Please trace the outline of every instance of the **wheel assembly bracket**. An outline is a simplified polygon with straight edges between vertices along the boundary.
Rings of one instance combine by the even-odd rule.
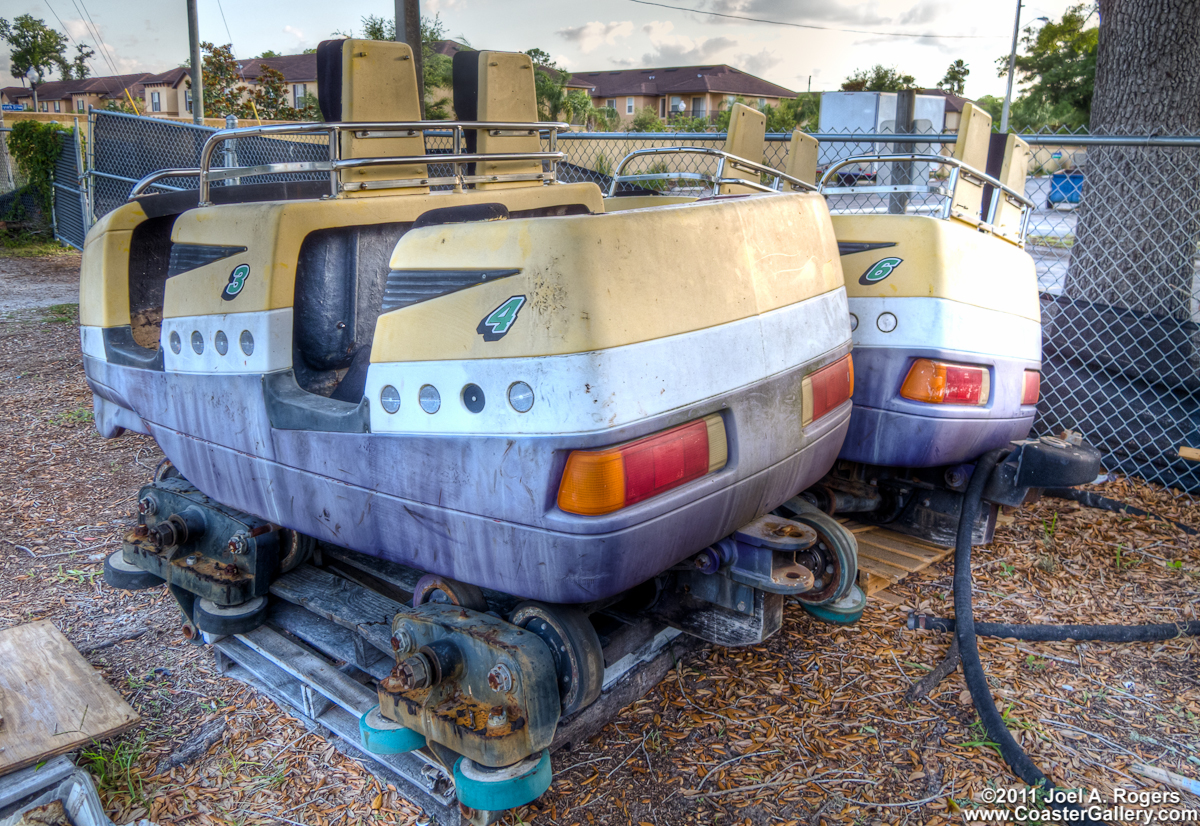
[[[431,602],[397,613],[392,624],[392,642],[397,662],[390,675],[379,683],[380,714],[486,767],[510,766],[550,746],[562,710],[555,664],[547,645],[536,635],[502,619],[453,604]]]

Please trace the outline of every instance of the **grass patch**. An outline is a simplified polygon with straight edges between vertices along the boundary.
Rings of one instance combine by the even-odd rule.
[[[71,248],[63,245],[53,238],[42,234],[26,232],[0,232],[0,257],[15,257],[28,258],[48,256],[67,255],[76,251]]]
[[[1026,244],[1064,249],[1068,249],[1072,248],[1075,242],[1075,235],[1069,235],[1061,236],[1053,235],[1026,235]]]
[[[78,304],[55,304],[45,308],[46,315],[41,319],[43,322],[58,323],[68,323],[73,324],[77,322],[79,309]]]
[[[141,733],[135,738],[130,738],[103,746],[94,742],[80,752],[86,767],[93,775],[99,790],[110,793],[127,794],[133,803],[141,805],[145,804],[141,774],[137,764],[146,751],[145,733]]]

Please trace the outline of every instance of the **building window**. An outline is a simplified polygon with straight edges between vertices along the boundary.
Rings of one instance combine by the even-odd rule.
[[[60,101],[54,101],[54,112],[59,113],[61,110],[61,105]]]
[[[692,117],[706,117],[706,97],[694,97],[691,99],[692,109]]]
[[[608,108],[616,112],[616,99],[607,99],[605,105]]]
[[[151,93],[151,111],[156,112],[161,112],[161,92],[155,91]]]
[[[634,114],[634,97],[626,97],[626,114]]]
[[[299,109],[303,107],[302,99],[307,96],[307,84],[294,84],[293,89],[293,104],[294,108]]]
[[[45,101],[41,101],[40,104],[40,111],[45,112],[47,111],[47,105]]]
[[[766,104],[766,99],[761,97],[758,100],[758,107],[760,110],[764,108]]]
[[[666,99],[664,96],[664,98],[660,98],[659,117],[665,117]]]
[[[186,110],[189,113],[191,113],[193,108],[192,97],[192,91],[188,88],[184,93],[185,98]]]
[[[685,105],[682,96],[671,96],[670,101],[670,110],[671,114],[677,114],[685,112]]]

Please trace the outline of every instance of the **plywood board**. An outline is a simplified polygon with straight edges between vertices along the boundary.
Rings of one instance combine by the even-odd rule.
[[[67,752],[91,741],[108,737],[125,730],[139,722],[139,716],[83,657],[49,620],[11,627],[0,632],[0,714],[5,719],[0,731],[0,775],[31,765],[50,756]]]
[[[908,576],[948,557],[954,549],[932,544],[919,539],[874,526],[858,524],[848,520],[840,520],[855,536],[858,545],[859,585],[869,597],[874,595]]]

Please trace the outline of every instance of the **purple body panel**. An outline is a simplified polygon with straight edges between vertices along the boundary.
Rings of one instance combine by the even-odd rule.
[[[854,349],[855,385],[853,415],[839,459],[892,467],[930,467],[972,460],[989,450],[1027,436],[1033,424],[1036,405],[1020,405],[1025,369],[1040,369],[1040,361],[989,356],[952,350],[861,347]],[[938,405],[907,400],[900,396],[900,389],[915,359],[926,358],[989,366],[991,389],[988,405]]]
[[[97,421],[116,412],[150,433],[184,476],[208,496],[283,526],[374,556],[526,598],[570,604],[602,599],[636,586],[773,509],[823,476],[834,463],[850,420],[849,402],[806,428],[799,428],[803,376],[848,352],[849,342],[818,359],[721,395],[628,425],[584,434],[542,436],[378,434],[279,429],[271,426],[264,402],[262,376],[182,374],[132,368],[85,356],[85,366],[92,391],[110,407]],[[607,516],[585,517],[562,512],[554,502],[568,451],[616,444],[714,413],[724,416],[730,454],[724,469]]]

